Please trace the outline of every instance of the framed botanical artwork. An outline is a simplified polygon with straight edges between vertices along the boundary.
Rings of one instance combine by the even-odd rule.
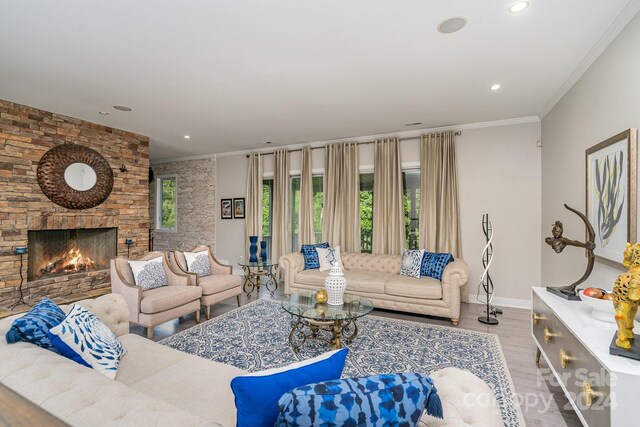
[[[221,199],[221,219],[232,219],[233,217],[233,206],[232,199],[228,198],[230,199]]]
[[[234,198],[233,200],[234,212],[234,218],[237,219],[241,219],[245,218],[245,198]]]
[[[627,242],[635,243],[637,239],[637,215],[638,211],[637,190],[638,183],[637,162],[637,129],[629,129],[602,142],[586,150],[586,206],[587,216],[596,233],[594,254],[598,260],[606,260],[621,264],[623,260],[623,254]]]

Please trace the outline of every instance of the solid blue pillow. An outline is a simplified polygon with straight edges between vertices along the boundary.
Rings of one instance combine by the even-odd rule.
[[[370,426],[375,427],[391,426],[416,427],[426,408],[428,414],[439,418],[443,417],[442,405],[432,379],[425,375],[417,373],[400,373],[396,374],[383,374],[366,377],[329,381],[306,385],[287,392],[280,399],[278,403],[280,413],[274,427]]]
[[[329,242],[324,242],[324,243],[305,245],[301,245],[301,251],[304,257],[305,266],[304,270],[312,269],[316,269],[320,268],[319,257],[316,248],[329,248]]]
[[[346,348],[325,353],[317,357],[283,367],[254,373],[236,377],[231,381],[231,387],[235,396],[235,404],[237,411],[237,427],[273,427],[278,415],[278,399],[286,392],[302,385],[323,381],[339,379],[342,373],[348,352]]]
[[[114,333],[96,316],[84,307],[74,304],[69,312],[62,322],[50,330],[50,338],[54,346],[59,350],[60,354],[80,364],[96,370],[111,379],[115,379],[119,364],[126,351]]]
[[[21,341],[32,343],[46,349],[53,349],[54,347],[49,337],[49,330],[53,327],[57,326],[65,317],[65,313],[51,300],[47,298],[43,298],[27,313],[23,316],[15,320],[6,335],[6,340],[9,344]]]
[[[420,275],[422,277],[426,276],[441,280],[445,268],[450,262],[454,261],[453,255],[449,253],[433,253],[425,251],[422,261]]]

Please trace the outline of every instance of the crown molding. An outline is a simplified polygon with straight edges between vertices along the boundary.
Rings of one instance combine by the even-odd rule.
[[[543,119],[553,108],[570,90],[590,67],[640,10],[640,0],[631,0],[608,28],[605,32],[578,65],[544,107],[539,114],[540,119]]]
[[[460,131],[504,126],[540,122],[539,116],[527,116],[508,119],[472,123],[431,128],[426,128],[414,130],[381,134],[377,134],[355,137],[349,137],[320,141],[287,145],[272,146],[263,148],[219,153],[215,154],[217,158],[245,155],[251,153],[259,153],[272,152],[279,149],[286,149],[290,150],[299,149],[307,146],[312,147],[323,146],[327,144],[339,142],[362,142],[391,137],[407,138],[418,138],[425,133],[452,130]],[[170,162],[175,160],[166,160]]]

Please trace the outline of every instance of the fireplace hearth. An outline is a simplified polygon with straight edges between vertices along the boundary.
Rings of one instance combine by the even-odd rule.
[[[48,230],[28,231],[28,281],[40,280],[52,277],[91,271],[108,269],[110,260],[117,255],[117,228],[97,228],[95,229]]]

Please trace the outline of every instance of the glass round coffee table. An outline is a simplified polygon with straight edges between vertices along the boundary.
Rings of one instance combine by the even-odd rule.
[[[340,306],[329,305],[325,303],[318,303],[315,298],[316,291],[304,291],[287,296],[282,303],[283,309],[291,315],[291,331],[289,335],[289,342],[296,354],[309,338],[327,341],[332,349],[339,349],[343,347],[343,338],[348,345],[357,337],[358,333],[357,319],[373,311],[373,303],[368,299],[360,296],[348,294],[344,294],[344,304]],[[324,335],[323,331],[329,333]]]

